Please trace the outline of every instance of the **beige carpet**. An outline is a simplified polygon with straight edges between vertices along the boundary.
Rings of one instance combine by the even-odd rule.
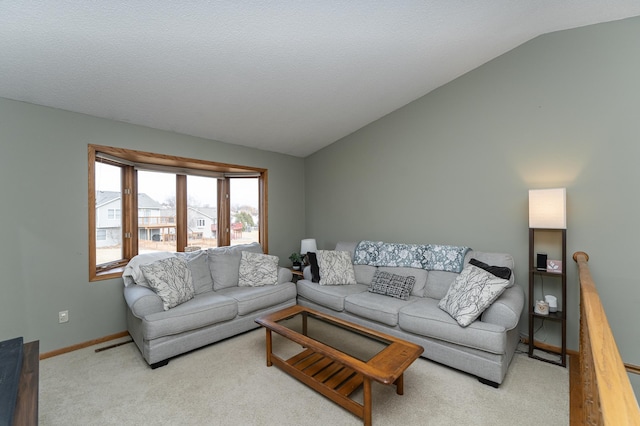
[[[173,359],[166,367],[150,370],[133,343],[96,353],[95,348],[109,346],[112,342],[43,360],[40,364],[40,425],[331,425],[360,425],[363,421],[276,368],[265,365],[265,333],[261,328]],[[405,395],[395,395],[395,388],[375,383],[373,387],[373,425],[569,425],[569,377],[567,369],[531,359],[524,354],[517,354],[502,386],[498,390],[479,383],[476,378],[420,358],[405,372]]]

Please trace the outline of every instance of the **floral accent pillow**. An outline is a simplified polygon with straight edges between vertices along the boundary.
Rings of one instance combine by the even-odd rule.
[[[268,285],[273,285],[277,284],[278,276],[278,267],[279,257],[265,254],[242,251],[239,269],[239,277],[238,286],[247,286],[254,287]]]
[[[317,255],[319,266],[320,276],[319,285],[336,285],[357,284],[354,271],[349,252],[343,251],[318,250]]]
[[[147,265],[140,265],[141,270],[149,285],[158,295],[162,299],[164,310],[170,309],[193,298],[195,292],[192,280],[192,275],[187,263],[184,259],[175,257],[159,260]]]
[[[378,270],[374,275],[368,290],[370,292],[389,296],[403,300],[408,300],[415,283],[415,276],[403,276]]]
[[[438,305],[441,309],[450,314],[458,323],[461,327],[466,327],[478,318],[502,293],[509,285],[509,280],[500,278],[478,267],[468,264],[456,278],[454,282],[450,287],[447,293],[440,301]]]

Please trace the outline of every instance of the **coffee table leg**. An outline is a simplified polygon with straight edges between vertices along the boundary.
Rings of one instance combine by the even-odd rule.
[[[272,352],[272,339],[271,330],[267,328],[265,328],[266,332],[266,353],[267,365],[268,367],[272,366],[271,356]]]
[[[302,333],[304,336],[308,336],[307,327],[308,322],[307,321],[307,313],[305,312],[303,312],[302,317],[303,324],[302,325]]]
[[[398,395],[403,395],[403,374],[401,374],[396,380],[394,383],[395,383],[396,387],[396,391]]]
[[[363,418],[365,426],[372,426],[372,407],[371,386],[371,382],[369,378],[365,377],[363,381],[363,394],[364,418]]]

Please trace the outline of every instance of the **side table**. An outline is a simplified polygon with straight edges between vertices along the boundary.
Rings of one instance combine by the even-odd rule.
[[[290,271],[291,271],[293,275],[292,279],[295,284],[298,280],[303,278],[303,271],[299,270],[295,270],[291,268],[290,267]]]

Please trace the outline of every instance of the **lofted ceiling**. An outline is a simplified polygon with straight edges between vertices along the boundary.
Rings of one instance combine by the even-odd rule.
[[[0,1],[0,97],[32,103],[260,149],[304,157],[324,147],[496,57],[541,34],[640,15],[640,0],[385,0],[308,0],[220,1],[118,0],[90,1],[51,0],[29,1]]]

